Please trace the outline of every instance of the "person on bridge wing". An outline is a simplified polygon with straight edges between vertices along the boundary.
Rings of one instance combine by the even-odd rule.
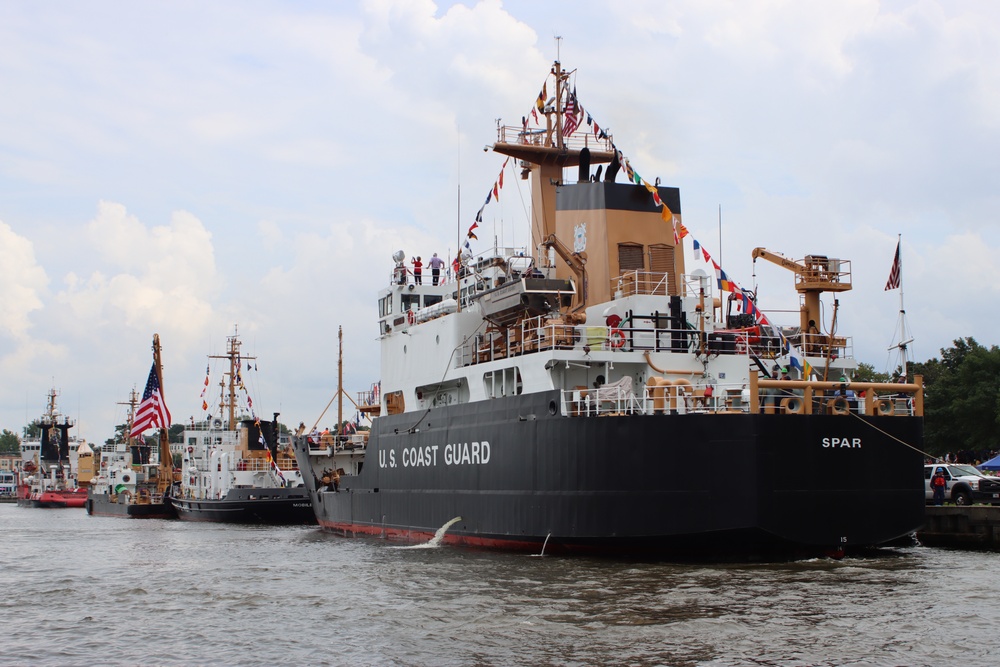
[[[933,492],[933,496],[934,504],[939,506],[944,504],[945,491],[947,483],[943,472],[943,468],[937,467],[931,479],[931,485]]]
[[[422,285],[422,265],[423,267],[422,258],[419,256],[410,259],[413,266],[414,285]]]
[[[435,252],[429,262],[432,274],[432,284],[436,286],[439,284],[441,270],[444,266],[445,262],[440,258],[436,252]]]

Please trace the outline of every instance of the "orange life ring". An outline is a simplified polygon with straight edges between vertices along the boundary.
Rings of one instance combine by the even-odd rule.
[[[415,316],[414,311],[408,309],[407,314],[407,320],[408,324],[413,325],[415,322]]]
[[[609,333],[608,338],[609,345],[611,348],[618,349],[624,346],[625,341],[625,337],[622,331],[616,328],[612,328]]]

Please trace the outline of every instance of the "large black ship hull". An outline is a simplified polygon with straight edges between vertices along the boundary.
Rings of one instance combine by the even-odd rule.
[[[92,493],[87,498],[86,507],[88,515],[140,519],[176,519],[176,513],[169,501],[157,503],[122,503],[112,502],[110,496],[106,494],[96,494]]]
[[[368,534],[413,541],[427,539],[455,517],[443,539],[447,542],[509,549],[704,556],[817,553],[880,545],[915,531],[924,522],[923,460],[918,450],[903,443],[921,444],[921,418],[815,415],[685,414],[564,417],[558,414],[558,391],[375,419],[363,469],[358,476],[343,476],[338,494],[317,483],[324,460],[311,460],[300,441],[295,450],[312,496],[317,520],[324,529],[347,534]]]
[[[172,498],[171,501],[179,519],[189,521],[215,522],[249,524],[289,525],[296,524],[315,524],[316,520],[306,488],[301,487],[293,488],[233,489],[221,500],[202,499]]]

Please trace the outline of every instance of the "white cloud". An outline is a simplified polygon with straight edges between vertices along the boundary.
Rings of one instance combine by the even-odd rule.
[[[685,224],[743,285],[755,282],[750,250],[761,245],[795,257],[820,252],[854,261],[855,289],[842,297],[841,330],[855,337],[857,356],[881,366],[898,305],[882,290],[897,233],[904,233],[907,303],[919,355],[931,356],[957,336],[974,335],[984,344],[995,342],[996,316],[980,304],[995,295],[987,276],[1000,243],[995,184],[1000,178],[1000,8],[991,2],[849,0],[841,3],[712,0],[546,3],[521,0],[444,3],[375,0],[331,5],[94,3],[54,14],[29,2],[0,5],[0,78],[14,104],[0,105],[0,163],[5,195],[0,201],[0,305],[4,310],[0,371],[23,389],[0,394],[0,426],[20,428],[26,391],[40,407],[49,383],[86,394],[79,407],[96,438],[111,434],[110,410],[148,370],[150,336],[161,333],[171,408],[180,416],[195,411],[207,352],[218,351],[236,324],[262,362],[261,406],[279,402],[289,422],[317,415],[334,389],[336,331],[344,326],[348,384],[364,388],[378,372],[374,296],[390,275],[392,250],[447,256],[493,184],[503,159],[481,150],[495,138],[495,120],[515,125],[528,110],[559,46],[585,106],[614,137],[643,176],[681,187]],[[525,243],[524,183],[508,174],[502,198],[487,207],[483,229]],[[797,308],[791,277],[776,267],[756,267],[763,302]],[[722,207],[726,246],[717,249],[718,207]]]
[[[43,307],[42,295],[48,285],[48,279],[44,270],[36,261],[31,241],[14,233],[10,226],[0,220],[0,312],[4,312],[2,330],[5,337],[9,337],[22,344],[29,335],[30,325],[29,314]]]

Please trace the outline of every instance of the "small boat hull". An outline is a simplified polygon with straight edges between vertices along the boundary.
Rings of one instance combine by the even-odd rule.
[[[124,503],[112,502],[111,497],[106,494],[91,494],[87,497],[86,508],[89,515],[96,516],[142,519],[176,519],[176,512],[169,500],[157,503]]]
[[[85,506],[88,493],[83,489],[69,489],[67,490],[54,490],[36,491],[18,498],[18,505],[23,507],[46,508],[81,508]]]
[[[171,502],[179,519],[189,521],[279,525],[315,524],[316,520],[308,493],[304,487],[286,488],[233,489],[222,499],[171,498]]]

